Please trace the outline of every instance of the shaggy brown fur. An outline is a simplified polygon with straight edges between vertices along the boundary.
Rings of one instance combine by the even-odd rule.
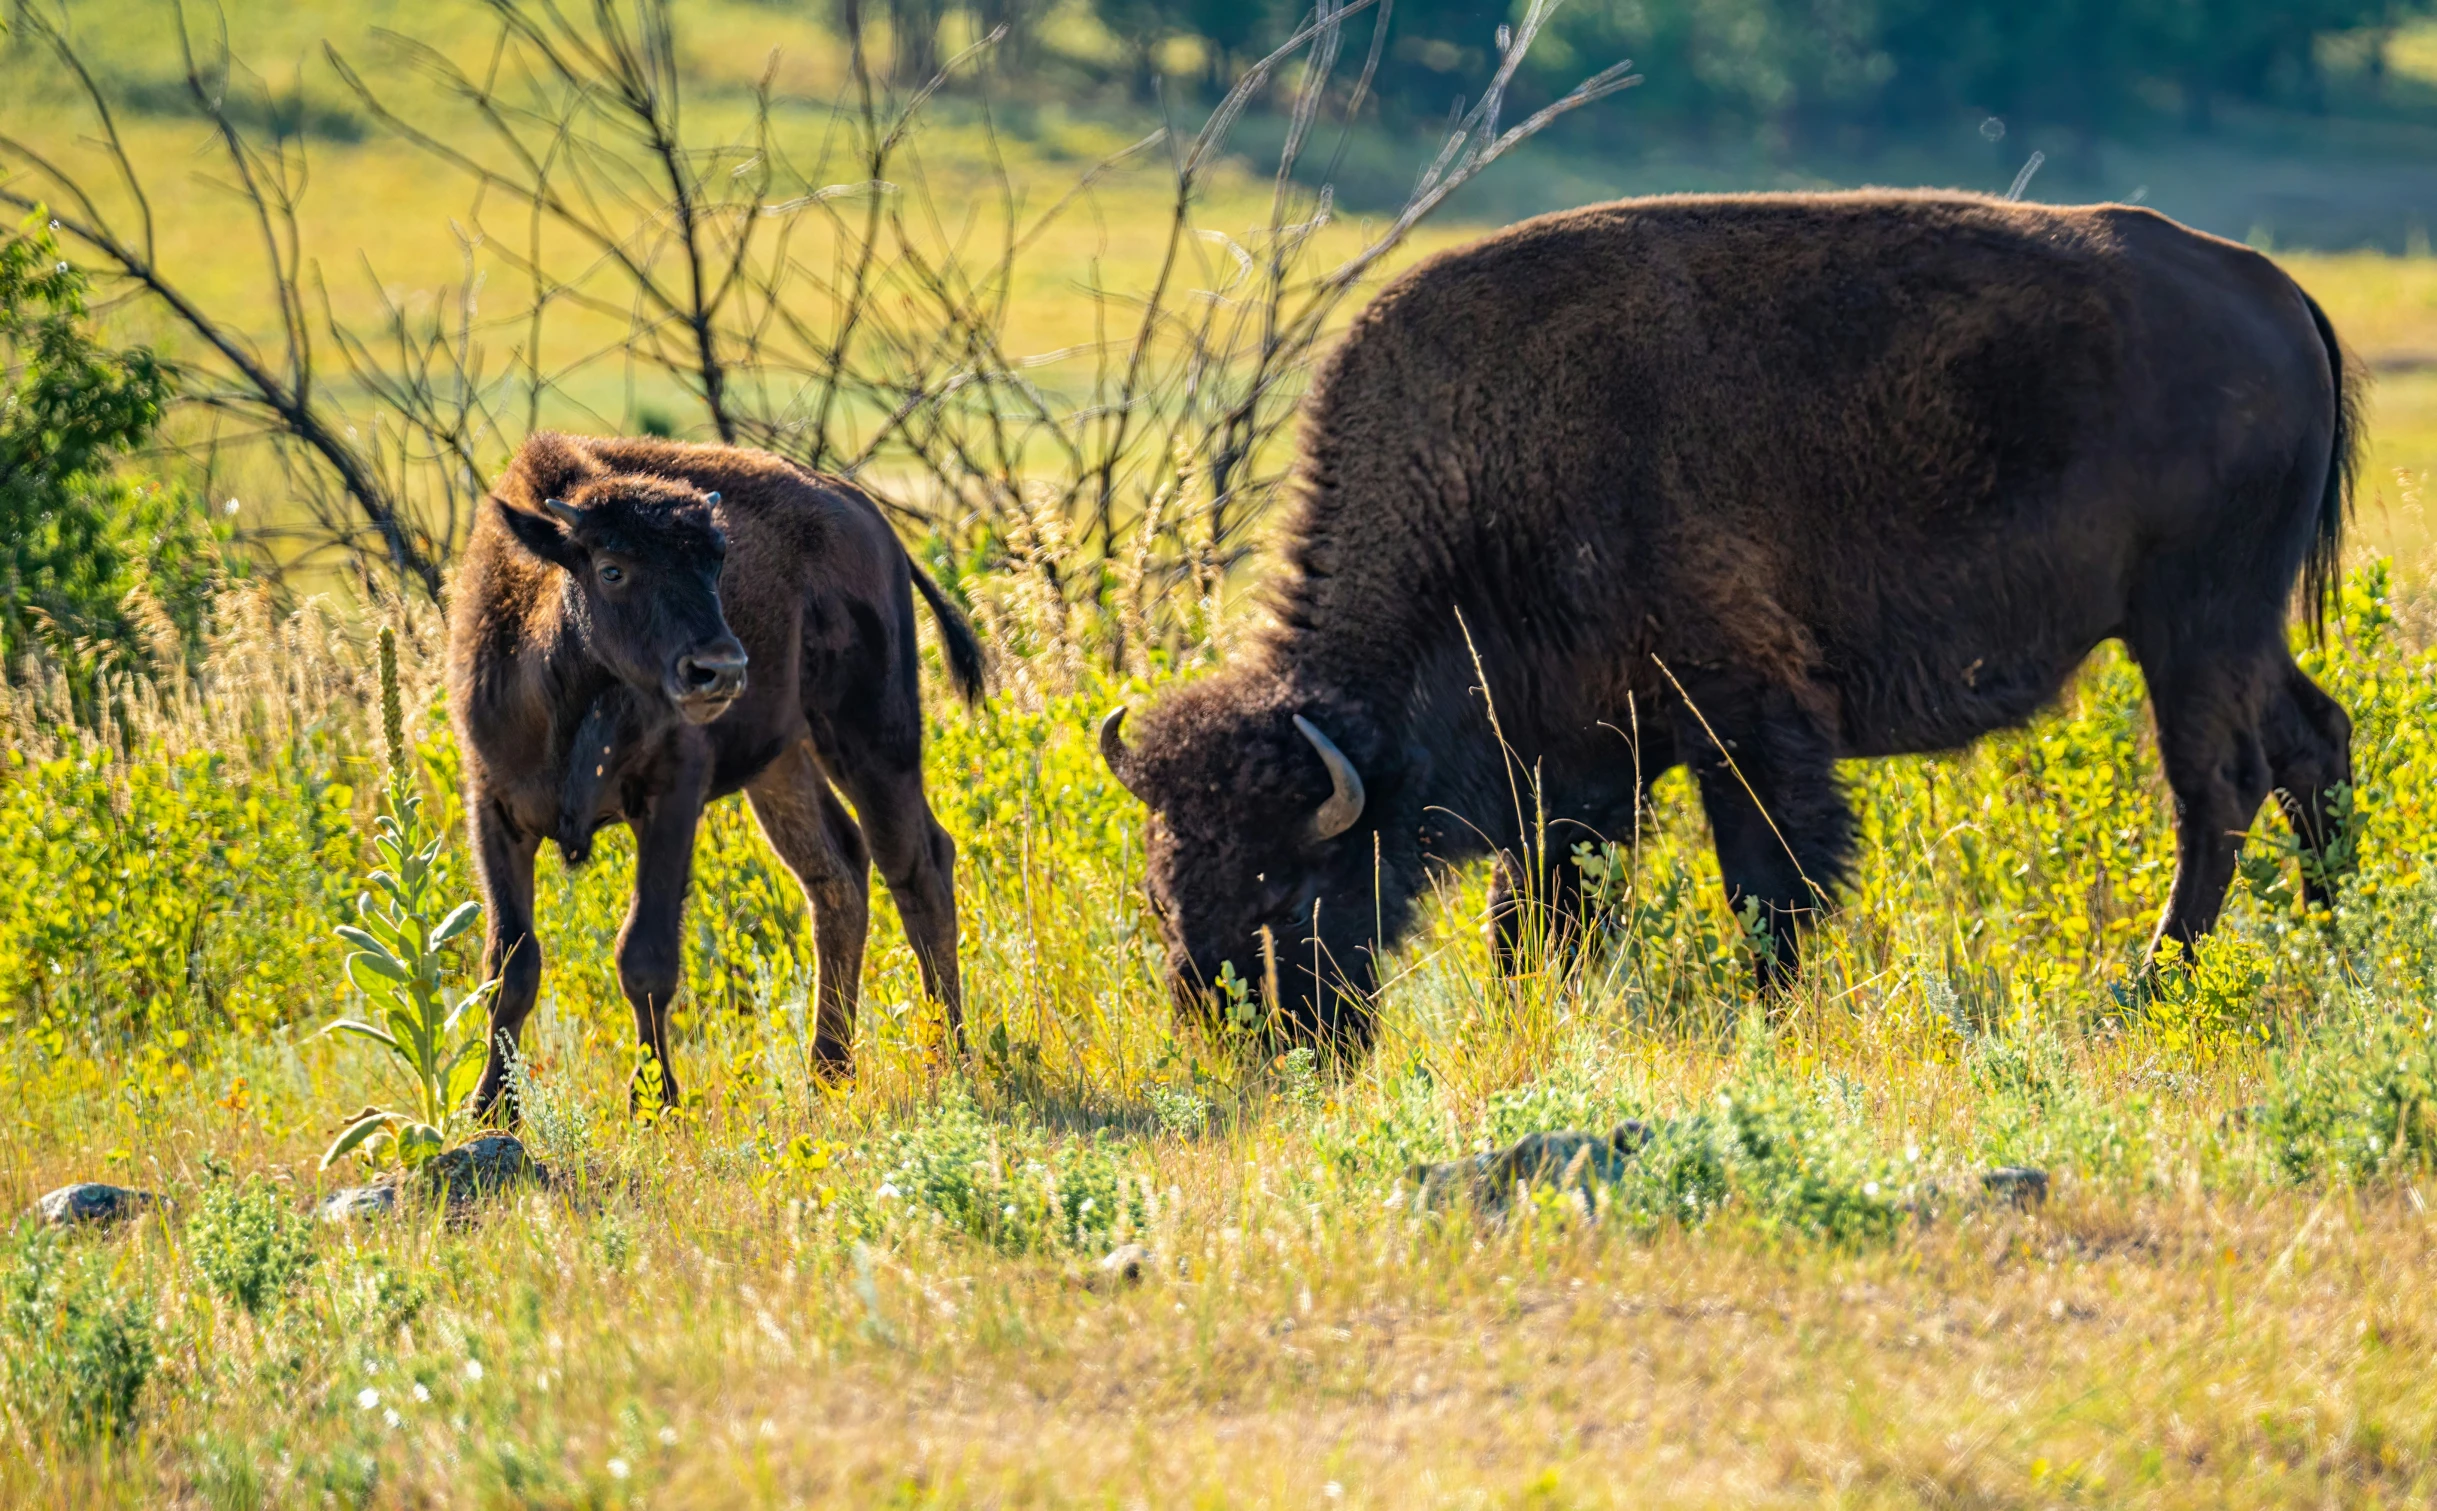
[[[1843,875],[1854,826],[1831,765],[1840,758],[1951,748],[2029,717],[2102,639],[2121,637],[2147,674],[2178,814],[2180,864],[2159,936],[2190,941],[2215,921],[2251,814],[2273,788],[2309,843],[2322,842],[2328,788],[2349,778],[2347,717],[2293,665],[2284,630],[2298,577],[2316,609],[2333,580],[2357,439],[2350,379],[2324,316],[2268,259],[2139,209],[2036,207],[1952,194],[1864,193],[1638,200],[1545,217],[1428,261],[1394,283],[1357,319],[1307,406],[1301,498],[1286,528],[1273,633],[1232,667],[1155,708],[1113,764],[1153,811],[1149,881],[1180,990],[1190,997],[1225,964],[1260,980],[1256,938],[1274,938],[1287,1016],[1306,1030],[1364,1036],[1374,950],[1396,939],[1431,868],[1487,852],[1501,859],[1497,907],[1511,948],[1531,897],[1567,909],[1575,841],[1628,833],[1650,778],[1682,761],[1695,768],[1730,894],[1775,928],[1764,980],[1794,967],[1796,935]],[[1299,823],[1331,790],[1322,761],[1289,721],[1301,712],[1333,739],[1365,779],[1368,806],[1350,833],[1314,842]],[[1538,854],[1535,774],[1547,809],[1547,856]]]
[[[962,1043],[951,841],[933,818],[922,789],[914,589],[936,612],[951,673],[967,702],[981,694],[982,654],[964,621],[911,562],[873,503],[852,485],[743,448],[538,434],[514,458],[477,521],[451,607],[450,702],[465,753],[466,807],[488,912],[488,968],[504,980],[490,1011],[491,1054],[475,1102],[487,1112],[503,1094],[505,1055],[537,997],[542,957],[533,933],[533,874],[538,845],[552,839],[576,862],[599,826],[625,821],[637,835],[637,886],[616,959],[642,1044],[658,1059],[665,1097],[677,1095],[667,1039],[668,1008],[681,979],[681,922],[697,820],[707,801],[744,789],[770,842],[803,883],[813,913],[819,976],[815,1055],[830,1072],[847,1071],[868,908],[868,865],[875,859],[896,901],[925,980]]]

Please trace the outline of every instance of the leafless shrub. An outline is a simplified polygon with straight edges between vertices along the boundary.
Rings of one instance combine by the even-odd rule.
[[[197,303],[159,262],[145,189],[94,76],[57,25],[29,23],[91,107],[126,207],[115,213],[40,145],[0,136],[0,201],[66,205],[60,229],[196,335],[205,354],[184,373],[194,402],[249,423],[291,463],[317,545],[346,553],[433,597],[487,477],[524,433],[544,422],[616,428],[632,418],[582,411],[570,383],[603,367],[690,396],[703,434],[867,480],[909,530],[997,571],[970,590],[983,619],[1045,658],[1036,675],[1057,681],[1089,657],[1128,670],[1152,647],[1204,641],[1218,588],[1287,475],[1287,430],[1314,356],[1386,257],[1455,190],[1558,117],[1638,82],[1618,65],[1512,127],[1500,123],[1509,84],[1557,1],[1538,0],[1500,40],[1501,64],[1394,217],[1345,256],[1322,255],[1333,199],[1296,174],[1326,116],[1358,109],[1379,59],[1379,34],[1349,81],[1341,55],[1346,20],[1375,0],[1321,0],[1288,42],[1255,64],[1191,134],[1162,130],[1086,170],[1048,210],[1028,215],[996,152],[985,60],[1003,28],[901,95],[874,73],[857,2],[842,6],[849,83],[808,152],[776,116],[770,70],[750,93],[741,123],[713,136],[686,110],[669,0],[484,0],[500,30],[479,72],[412,38],[391,37],[442,106],[392,99],[334,47],[327,59],[371,119],[469,183],[461,283],[419,315],[385,298],[376,328],[356,331],[338,319],[296,232],[307,167],[300,141],[260,139],[227,104],[235,67],[224,44],[187,50],[186,84],[261,241],[280,328],[265,347]],[[1156,271],[1146,287],[1089,286],[1096,334],[1083,345],[1038,354],[1010,349],[1010,314],[1021,268],[1109,175],[1164,153],[1173,187]],[[1202,223],[1201,203],[1243,115],[1271,100],[1287,121],[1264,224],[1234,236]],[[917,130],[952,80],[968,85],[982,125],[981,187],[947,196],[924,167]]]

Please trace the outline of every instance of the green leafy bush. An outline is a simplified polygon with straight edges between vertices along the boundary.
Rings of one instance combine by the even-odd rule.
[[[294,1206],[279,1188],[257,1176],[236,1180],[217,1170],[199,1197],[197,1212],[186,1228],[185,1240],[195,1266],[218,1296],[257,1316],[279,1302],[316,1261],[312,1217]]]
[[[1640,1110],[1596,1061],[1608,1053],[1603,1046],[1584,1045],[1561,1057],[1550,1069],[1526,1084],[1494,1092],[1488,1099],[1485,1134],[1488,1143],[1501,1146],[1529,1133],[1571,1128],[1602,1134]]]
[[[1891,1237],[1903,1216],[1901,1178],[1873,1150],[1855,1122],[1833,1117],[1774,1080],[1721,1092],[1715,1112],[1709,1115],[1710,1147],[1728,1191],[1763,1226],[1845,1243]],[[1709,1169],[1691,1149],[1671,1163],[1664,1161],[1656,1168],[1667,1175],[1669,1193],[1701,1193]]]
[[[1711,1216],[1730,1195],[1729,1144],[1721,1139],[1721,1127],[1713,1117],[1697,1115],[1653,1122],[1648,1141],[1626,1167],[1624,1178],[1607,1191],[1609,1215],[1634,1229],[1646,1231],[1666,1224],[1697,1225]]]
[[[2269,1029],[2260,1016],[2261,992],[2269,977],[2269,960],[2259,945],[2235,932],[2222,929],[2204,940],[2187,956],[2176,941],[2164,940],[2141,1002],[2148,1022],[2167,1046],[2189,1054],[2203,1054],[2240,1041],[2261,1042]]]
[[[2270,1095],[2260,1116],[2260,1132],[2275,1163],[2296,1181],[2335,1175],[2358,1179],[2397,1169],[2437,1165],[2437,1023],[2427,1015],[2383,1012],[2373,1008],[2358,1016],[2344,1013],[2304,1041],[2277,1055],[2272,1067]]]
[[[870,1191],[866,1209],[875,1225],[885,1227],[916,1214],[1003,1250],[1088,1249],[1138,1225],[1146,1215],[1143,1197],[1118,1154],[1103,1141],[1054,1140],[1026,1121],[998,1122],[986,1118],[961,1085],[948,1088],[935,1108],[911,1126],[892,1132],[879,1156],[883,1176]]]
[[[69,1242],[50,1229],[23,1223],[10,1237],[0,1258],[0,1385],[21,1433],[48,1418],[74,1438],[115,1437],[130,1425],[157,1361],[149,1299],[114,1282],[100,1252],[72,1252]]]

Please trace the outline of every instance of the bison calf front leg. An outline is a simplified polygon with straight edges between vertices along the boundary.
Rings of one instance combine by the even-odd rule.
[[[1693,727],[1679,742],[1690,754],[1730,903],[1741,917],[1766,931],[1755,941],[1758,982],[1764,992],[1789,985],[1799,964],[1799,933],[1816,920],[1842,879],[1853,842],[1854,819],[1834,775],[1834,747],[1816,720],[1789,690],[1725,688],[1696,701]]]
[[[700,782],[686,782],[681,790],[656,797],[634,826],[638,848],[635,894],[616,948],[620,985],[634,1013],[639,1047],[656,1062],[661,1103],[672,1107],[679,1102],[679,1086],[670,1053],[669,1028],[671,1005],[683,979],[683,909],[702,798]]]

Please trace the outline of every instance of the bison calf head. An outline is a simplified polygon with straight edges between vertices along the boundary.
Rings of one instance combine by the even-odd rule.
[[[1185,689],[1145,715],[1136,738],[1126,740],[1124,708],[1107,716],[1099,731],[1103,756],[1121,783],[1152,810],[1146,847],[1148,896],[1163,933],[1170,985],[1187,1009],[1219,1009],[1222,983],[1239,981],[1249,1004],[1270,1009],[1293,1036],[1360,1049],[1370,1039],[1376,953],[1383,930],[1394,935],[1408,906],[1411,859],[1383,843],[1385,835],[1411,830],[1384,822],[1404,796],[1404,759],[1388,756],[1370,717],[1340,702],[1299,698],[1284,688],[1246,693],[1222,677]]]
[[[723,616],[719,590],[727,543],[713,513],[720,497],[657,477],[605,475],[585,479],[560,497],[546,498],[539,513],[501,504],[502,515],[524,548],[563,570],[571,614],[588,652],[623,682],[648,695],[663,695],[687,723],[707,723],[725,711],[744,692],[748,657]]]

